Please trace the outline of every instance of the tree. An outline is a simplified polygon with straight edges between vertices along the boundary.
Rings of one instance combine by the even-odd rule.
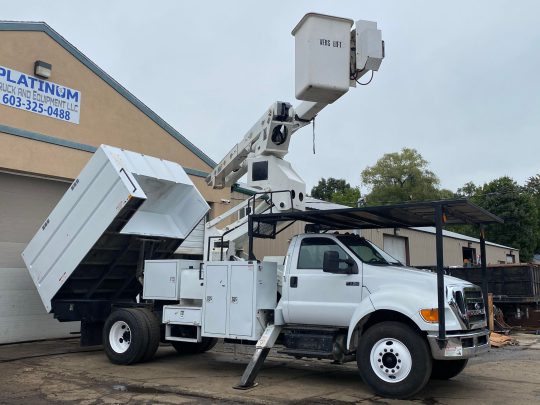
[[[459,188],[458,189],[456,195],[460,197],[465,197],[469,198],[473,196],[479,191],[479,187],[475,185],[472,181],[468,181],[463,187]]]
[[[366,198],[369,205],[374,205],[435,199],[449,196],[453,193],[448,190],[438,190],[439,179],[433,172],[428,169],[428,162],[414,149],[404,148],[399,152],[384,154],[374,165],[363,170],[361,174],[362,183],[372,190]]]
[[[316,186],[311,189],[311,196],[322,200],[344,205],[355,207],[360,196],[360,189],[357,187],[351,187],[351,185],[343,179],[336,179],[331,177],[327,179],[321,178]]]
[[[525,185],[525,190],[531,197],[536,207],[538,216],[537,229],[535,253],[540,253],[540,174],[530,177]]]
[[[356,207],[360,198],[361,194],[359,187],[351,187],[340,192],[336,192],[332,197],[330,201],[338,204],[345,205],[351,207]]]
[[[514,247],[520,249],[520,260],[524,262],[531,260],[537,246],[539,232],[540,232],[537,207],[527,187],[521,187],[514,180],[507,176],[504,176],[478,187],[472,183],[468,183],[462,188],[458,189],[458,194],[469,197],[472,202],[500,217],[504,220],[504,224],[494,224],[486,226],[486,237],[493,242]],[[479,232],[471,227],[460,227],[459,232],[464,233],[477,237]]]

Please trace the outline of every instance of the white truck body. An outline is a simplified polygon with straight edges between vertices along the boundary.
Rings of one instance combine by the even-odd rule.
[[[266,327],[271,324],[286,327],[334,328],[342,330],[346,337],[346,349],[352,351],[356,348],[358,336],[353,336],[358,327],[376,311],[391,311],[402,315],[409,319],[428,336],[435,340],[439,323],[426,321],[421,315],[421,309],[437,308],[437,286],[436,273],[397,264],[371,264],[364,262],[342,241],[353,236],[326,234],[303,234],[293,237],[288,250],[281,280],[277,280],[276,262],[209,262],[203,265],[200,274],[201,284],[191,283],[192,287],[182,289],[185,295],[178,295],[179,301],[202,295],[202,301],[195,301],[188,308],[197,308],[201,311],[200,336],[250,340],[260,340]],[[469,358],[489,348],[486,336],[486,320],[484,315],[462,322],[468,316],[452,306],[452,291],[481,291],[478,287],[460,279],[444,276],[447,295],[445,310],[445,329],[454,333],[451,349],[441,351],[435,344],[432,348],[434,358]],[[355,261],[356,273],[327,273],[323,268],[324,251],[333,248]],[[170,278],[168,274],[152,273],[146,275],[145,285],[159,285]],[[457,332],[462,332],[468,339],[471,330],[475,331],[480,339],[464,349]],[[316,251],[306,252],[312,256],[306,258],[302,250],[306,241],[321,243]],[[192,325],[191,321],[185,322],[169,319],[164,312],[164,323],[183,325]],[[282,285],[280,302],[276,305],[277,283]],[[267,314],[260,310],[275,310],[273,323]],[[167,263],[174,265],[176,260],[156,262],[164,267]],[[250,333],[236,333],[243,328],[247,328]],[[154,261],[148,261],[145,266],[154,265]],[[479,297],[474,303],[483,301]]]
[[[278,279],[278,261],[216,261],[170,260],[171,255],[206,213],[209,207],[178,164],[102,145],[83,170],[24,251],[23,256],[46,308],[62,321],[82,320],[82,339],[92,344],[103,343],[111,362],[130,364],[152,356],[159,345],[160,323],[165,341],[172,342],[183,350],[205,351],[218,337],[239,343],[256,341],[256,352],[239,386],[253,386],[253,379],[272,345],[281,337],[285,353],[293,356],[331,359],[340,363],[358,358],[367,335],[377,330],[377,322],[392,326],[400,333],[409,334],[407,343],[424,347],[424,361],[463,361],[489,348],[482,296],[479,288],[460,280],[445,276],[445,341],[438,339],[438,322],[424,318],[422,311],[436,311],[438,300],[436,274],[426,271],[405,267],[383,251],[357,235],[317,233],[297,235],[292,238]],[[410,375],[400,370],[413,367],[414,347],[384,336],[377,346],[394,344],[403,357],[384,360],[388,368],[380,371],[376,362],[383,360],[368,356],[384,384],[392,384]],[[426,380],[409,387],[397,386],[396,396],[407,396],[425,384]],[[386,395],[395,395],[381,388],[378,380],[370,385]],[[428,375],[417,366],[413,375]],[[282,288],[278,300],[278,283]]]
[[[51,301],[114,221],[128,209],[135,211],[114,233],[159,238],[182,241],[205,215],[209,208],[202,196],[179,164],[109,146],[101,145],[25,249],[22,256],[47,310],[51,311]]]

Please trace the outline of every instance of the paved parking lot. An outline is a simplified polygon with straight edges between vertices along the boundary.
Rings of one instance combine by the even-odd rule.
[[[258,379],[259,386],[249,391],[239,391],[232,388],[238,381],[249,359],[249,348],[220,344],[213,351],[200,355],[177,355],[173,348],[165,345],[160,348],[153,362],[131,366],[118,366],[110,364],[102,351],[96,348],[80,350],[77,339],[0,346],[0,404],[126,404],[253,403],[344,404],[352,403],[387,404],[406,402],[390,400],[374,396],[360,380],[354,364],[334,365],[325,361],[297,360],[275,354],[269,357]],[[488,355],[472,360],[464,372],[454,379],[446,382],[433,381],[411,401],[423,404],[525,404],[540,403],[540,336],[521,335],[521,346],[492,350]]]

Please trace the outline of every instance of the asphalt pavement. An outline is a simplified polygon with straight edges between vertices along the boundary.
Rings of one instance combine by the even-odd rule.
[[[81,349],[76,339],[37,342],[0,346],[0,404],[210,404],[215,403],[282,404],[388,404],[414,402],[424,404],[527,404],[540,403],[540,336],[519,335],[520,345],[491,350],[488,354],[471,360],[463,373],[449,381],[430,381],[425,389],[409,401],[388,400],[374,395],[360,379],[354,363],[336,365],[326,361],[295,359],[272,352],[257,380],[259,385],[251,390],[241,391],[233,389],[250,358],[251,348],[224,344],[220,344],[210,352],[198,355],[178,355],[171,346],[162,345],[153,361],[131,366],[112,365],[99,347]]]

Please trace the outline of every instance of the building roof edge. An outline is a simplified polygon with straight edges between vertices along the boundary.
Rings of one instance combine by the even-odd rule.
[[[183,145],[211,168],[215,167],[218,164],[208,156],[200,149],[175,129],[141,101],[74,46],[46,23],[42,22],[14,21],[0,21],[0,31],[29,31],[44,32],[86,67],[103,80],[118,93],[132,104],[165,131]]]

